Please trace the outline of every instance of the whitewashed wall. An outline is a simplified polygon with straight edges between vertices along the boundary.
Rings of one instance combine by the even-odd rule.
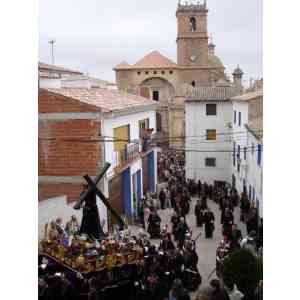
[[[186,142],[185,149],[190,150],[208,151],[206,152],[186,152],[186,172],[187,178],[204,181],[211,184],[216,180],[226,181],[230,181],[231,171],[230,167],[231,159],[230,153],[222,152],[209,152],[223,150],[230,151],[232,150],[230,137],[231,129],[228,125],[231,121],[232,111],[232,104],[229,102],[206,102],[202,101],[195,103],[186,103],[185,107],[186,113],[185,117],[186,125]],[[206,103],[217,103],[217,116],[206,116]],[[206,129],[216,129],[217,135],[217,141],[206,141]],[[205,157],[216,157],[216,167],[205,167]],[[218,133],[222,133],[222,135],[218,135]]]
[[[44,237],[44,233],[45,223],[49,223],[59,217],[63,218],[63,222],[65,225],[67,221],[69,221],[72,215],[76,215],[76,216],[81,223],[82,213],[83,212],[73,209],[74,203],[67,205],[67,196],[59,196],[61,197],[52,198],[45,200],[39,202],[38,207],[38,234],[39,240]]]
[[[157,132],[156,131],[156,111],[152,110],[148,111],[129,114],[125,116],[116,117],[108,119],[104,119],[102,125],[102,136],[113,137],[113,129],[122,126],[130,124],[130,140],[139,140],[139,121],[149,118],[149,127],[154,129],[153,133]],[[115,165],[114,146],[114,142],[106,142],[105,145],[105,161],[111,163],[112,165],[107,173],[109,175],[105,178],[104,189],[105,193],[108,198],[108,185],[109,179],[113,174],[113,169]],[[133,188],[132,175],[141,169],[141,178],[142,176],[142,161],[140,158],[131,163],[130,167],[131,177],[131,206],[133,209]],[[154,151],[155,167],[157,169],[157,154],[155,149]],[[157,171],[155,168],[155,186],[156,186],[157,182]],[[140,189],[143,196],[143,188]],[[141,186],[143,187],[143,181]]]
[[[248,123],[248,102],[234,101],[232,107],[233,111],[232,112],[232,125],[233,129],[232,142],[232,151],[233,149],[233,142],[235,141],[236,145],[235,150],[236,148],[236,159],[237,157],[237,150],[239,145],[241,150],[240,152],[241,164],[240,168],[240,172],[238,172],[237,165],[237,158],[236,161],[235,166],[233,166],[233,154],[231,157],[231,162],[232,174],[234,174],[236,179],[236,188],[239,193],[243,192],[243,188],[244,180],[247,186],[247,158],[249,154],[249,147],[247,139],[247,131],[244,125]],[[246,157],[246,161],[244,158],[244,150],[245,146],[247,148]],[[234,124],[234,111],[236,111],[236,124]],[[239,112],[241,112],[241,125],[239,125]]]
[[[49,223],[53,220],[54,222],[58,217],[62,218],[64,226],[70,220],[72,215],[76,216],[80,225],[82,216],[82,209],[76,211],[73,207],[75,203],[67,204],[67,196],[59,196],[61,197],[50,198],[46,200],[40,201],[38,205],[38,236],[40,241],[44,236],[45,228],[45,224]],[[103,228],[104,231],[107,231],[107,210],[105,206],[97,196],[97,202],[101,223],[105,220]]]
[[[248,143],[251,144],[253,143],[255,146],[255,150],[253,154],[253,156],[250,152],[247,160],[248,168],[247,188],[249,189],[249,185],[251,185],[251,187],[255,189],[255,198],[254,200],[259,202],[259,214],[262,218],[263,214],[263,150],[262,153],[261,160],[261,164],[259,167],[257,163],[258,154],[257,150],[257,146],[260,142],[248,131]]]
[[[38,237],[40,241],[44,237],[44,233],[45,223],[49,223],[53,220],[55,221],[57,217],[61,217],[65,226],[67,221],[69,221],[72,215],[75,215],[80,223],[82,218],[82,210],[77,210],[73,209],[74,203],[68,204],[67,201],[67,196],[59,196],[61,197],[50,198],[46,200],[40,201],[38,205]],[[100,201],[97,196],[97,202],[101,223],[104,220],[107,220],[107,210],[104,204]],[[107,222],[105,221],[103,228],[104,231],[107,231]]]
[[[102,125],[102,136],[113,137],[113,129],[119,127],[129,124],[130,126],[130,139],[135,140],[139,139],[139,121],[145,119],[149,118],[149,127],[154,129],[154,132],[156,132],[156,111],[147,111],[145,112],[134,113],[130,114],[130,113],[125,116],[116,117],[108,119],[104,119]],[[106,142],[105,145],[105,160],[113,165],[111,167],[108,171],[109,174],[112,171],[115,159],[114,156],[114,142]]]

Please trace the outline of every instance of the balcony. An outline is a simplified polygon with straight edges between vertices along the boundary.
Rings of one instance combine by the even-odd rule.
[[[113,151],[113,156],[112,167],[117,169],[122,168],[131,163],[140,157],[142,153],[146,153],[147,152],[155,146],[153,143],[153,135],[147,135],[142,138],[141,139],[129,144],[125,145],[124,149],[117,151]]]

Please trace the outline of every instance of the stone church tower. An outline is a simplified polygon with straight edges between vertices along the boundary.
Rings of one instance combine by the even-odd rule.
[[[160,108],[157,112],[157,126],[160,133],[161,137],[165,137],[171,146],[184,146],[185,124],[184,102],[186,98],[186,93],[188,88],[206,86],[214,86],[217,81],[226,79],[224,72],[225,69],[221,61],[215,54],[215,46],[211,41],[209,42],[207,27],[207,16],[208,12],[206,1],[202,4],[199,3],[195,4],[182,4],[179,2],[176,13],[177,21],[177,64],[157,51],[153,51],[145,56],[134,64],[130,65],[125,61],[117,65],[114,69],[116,73],[116,80],[118,88],[131,93],[135,93],[154,100],[160,102]]]

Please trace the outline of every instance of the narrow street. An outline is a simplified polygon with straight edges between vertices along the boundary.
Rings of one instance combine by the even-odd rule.
[[[216,250],[219,243],[222,238],[222,232],[221,234],[222,227],[220,223],[221,213],[218,206],[212,201],[208,199],[208,205],[211,209],[215,216],[215,230],[214,234],[213,239],[205,239],[204,227],[200,229],[196,227],[196,220],[194,214],[194,207],[196,204],[197,198],[192,198],[192,201],[189,215],[187,217],[187,223],[192,229],[193,234],[193,238],[196,238],[199,233],[202,233],[196,244],[198,257],[199,257],[198,266],[199,271],[202,277],[202,283],[200,288],[207,285],[211,279],[215,277],[215,272],[208,280],[208,277],[215,267],[216,259]],[[157,210],[162,220],[161,224],[161,228],[167,224],[170,224],[170,219],[173,213],[173,209],[167,209],[163,210]],[[240,209],[237,207],[234,212],[234,221],[242,231],[243,237],[246,235],[246,228],[245,224],[240,222]],[[159,240],[150,240],[155,244],[159,244]],[[141,227],[132,226],[131,229],[136,230]]]

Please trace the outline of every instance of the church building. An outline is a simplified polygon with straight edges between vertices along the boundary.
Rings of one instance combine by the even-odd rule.
[[[208,36],[207,23],[207,17],[208,11],[206,1],[202,4],[192,4],[186,3],[182,5],[179,1],[176,13],[177,21],[177,64],[157,51],[153,51],[145,56],[134,64],[130,65],[125,61],[116,66],[114,69],[116,73],[116,81],[118,88],[159,102],[159,109],[157,112],[157,129],[160,134],[160,138],[165,137],[165,141],[171,146],[176,146],[180,147],[184,145],[185,125],[185,116],[184,103],[187,91],[191,87],[202,87],[213,86],[219,81],[228,81],[224,72],[225,69],[221,61],[215,54],[215,46]]]

